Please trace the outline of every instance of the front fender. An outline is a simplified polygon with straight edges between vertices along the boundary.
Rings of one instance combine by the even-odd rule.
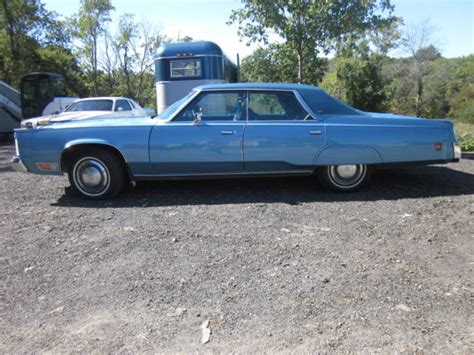
[[[321,151],[315,159],[315,165],[323,166],[328,165],[358,164],[379,164],[383,162],[382,158],[378,151],[370,146],[358,145],[336,145],[328,147]]]
[[[106,140],[102,139],[76,139],[66,143],[61,153],[60,161],[62,168],[66,159],[69,154],[75,147],[82,146],[90,146],[90,145],[106,147],[114,151],[117,155],[121,157],[123,162],[128,165],[128,162],[123,153],[117,147]]]

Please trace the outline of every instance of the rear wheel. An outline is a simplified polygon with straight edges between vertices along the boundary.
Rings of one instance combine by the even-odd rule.
[[[318,178],[323,185],[338,191],[354,191],[359,189],[364,186],[370,181],[373,170],[373,167],[362,164],[350,164],[346,165],[333,165],[322,167],[318,172]]]
[[[89,199],[103,199],[117,196],[122,191],[125,181],[125,171],[122,162],[110,151],[101,149],[97,150],[87,150],[79,152],[74,155],[68,169],[68,178],[73,189],[83,197]]]

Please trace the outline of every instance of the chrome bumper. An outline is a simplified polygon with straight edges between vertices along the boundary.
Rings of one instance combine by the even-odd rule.
[[[454,160],[457,161],[459,161],[461,157],[461,149],[459,145],[455,143],[453,143]]]
[[[19,156],[16,156],[12,158],[10,162],[10,166],[16,171],[25,173],[29,171],[28,170],[25,164],[24,164]]]

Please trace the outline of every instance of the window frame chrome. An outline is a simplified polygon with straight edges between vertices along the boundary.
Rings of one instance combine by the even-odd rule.
[[[319,122],[321,121],[318,116],[306,103],[302,97],[296,89],[264,88],[234,88],[230,87],[228,88],[195,88],[196,93],[189,98],[185,103],[184,102],[166,122],[170,122],[174,120],[188,104],[202,92],[223,91],[243,91],[247,92],[246,113],[246,118],[243,122],[248,122],[249,94],[252,91],[275,91],[290,92],[294,94],[297,100],[312,118],[313,120],[309,122]],[[304,120],[290,120],[286,121],[278,120],[273,121],[269,120],[264,121],[254,121],[257,122],[293,122],[297,123],[300,122],[304,122]]]

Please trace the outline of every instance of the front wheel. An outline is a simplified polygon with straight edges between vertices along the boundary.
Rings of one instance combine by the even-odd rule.
[[[98,200],[116,196],[123,190],[125,179],[125,173],[123,165],[114,154],[106,150],[87,150],[75,155],[68,170],[68,178],[73,189],[83,197],[89,199],[94,199]]]
[[[359,189],[364,186],[370,181],[373,170],[373,167],[362,164],[349,164],[347,165],[333,165],[321,167],[317,174],[321,183],[327,187],[331,188],[338,191],[354,191]]]

